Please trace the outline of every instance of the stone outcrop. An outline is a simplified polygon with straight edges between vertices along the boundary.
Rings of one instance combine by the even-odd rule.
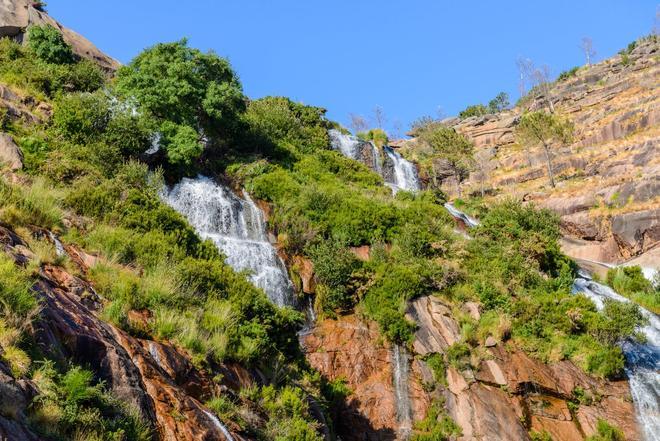
[[[660,61],[660,43],[657,38],[641,40],[625,57],[617,55],[592,66],[579,69],[575,75],[551,84],[548,97],[539,94],[526,97],[515,108],[500,113],[463,119],[451,118],[442,122],[468,137],[476,146],[477,169],[463,185],[465,192],[477,194],[482,190],[496,197],[512,197],[531,202],[554,211],[561,216],[563,234],[571,246],[563,250],[573,257],[621,264],[660,245],[657,235],[657,211],[660,207]],[[544,110],[549,99],[556,110],[575,124],[574,142],[568,146],[554,146],[553,168],[557,182],[557,188],[549,187],[544,154],[539,150],[522,148],[515,143],[514,131],[521,114],[529,110]],[[441,157],[432,162],[433,172],[437,179],[422,179],[428,185],[437,184],[450,195],[457,195],[457,187]],[[413,139],[400,143],[401,151],[424,148]]]
[[[0,163],[8,166],[10,170],[14,171],[23,168],[23,154],[10,135],[4,133],[0,133]]]
[[[446,384],[435,383],[431,372],[422,358],[433,353],[444,354],[448,347],[461,340],[460,329],[451,309],[436,297],[420,297],[409,304],[407,317],[419,325],[412,345],[414,355],[410,362],[409,392],[414,422],[423,419],[430,404],[442,396],[449,416],[462,428],[461,441],[530,440],[530,433],[546,431],[555,439],[570,441],[582,440],[595,433],[598,419],[604,419],[621,428],[629,440],[640,439],[627,381],[603,381],[590,376],[569,361],[545,364],[530,357],[510,343],[501,343],[490,337],[481,349],[476,367],[461,371],[449,366],[446,372]],[[338,435],[347,440],[397,440],[396,398],[392,381],[392,360],[389,346],[380,339],[376,326],[355,316],[346,316],[336,320],[324,320],[302,341],[310,364],[331,380],[345,379],[351,393],[335,419]],[[478,305],[470,303],[463,306],[464,312],[479,318]],[[593,398],[590,402],[578,402],[575,393],[580,389]]]
[[[114,72],[120,66],[119,62],[110,57],[102,52],[97,48],[88,40],[79,34],[63,26],[52,18],[46,13],[34,7],[35,2],[28,0],[2,0],[0,3],[0,37],[11,37],[23,42],[25,36],[25,32],[28,27],[32,25],[40,25],[47,24],[53,26],[61,32],[66,42],[71,45],[75,53],[79,56],[93,61],[103,69],[109,72]]]
[[[153,422],[157,440],[226,440],[216,418],[201,403],[208,399],[249,384],[253,381],[250,373],[236,365],[226,365],[218,368],[224,380],[222,385],[217,385],[203,372],[194,367],[184,354],[171,345],[133,337],[98,318],[96,312],[101,302],[91,285],[58,266],[43,265],[34,289],[41,297],[41,313],[31,332],[41,351],[52,359],[66,364],[69,360],[92,369],[99,380],[103,380],[114,395],[131,404],[149,421]],[[12,418],[0,417],[0,435],[10,439],[35,439],[26,425],[23,413],[38,390],[23,380],[14,380],[6,371],[6,367],[0,362],[0,381],[1,399],[11,399],[18,412]],[[0,226],[0,243],[4,251],[12,256],[19,265],[27,263],[30,256],[27,246],[16,234]],[[240,429],[231,422],[223,422],[232,431]],[[243,440],[240,435],[232,433],[234,440]]]

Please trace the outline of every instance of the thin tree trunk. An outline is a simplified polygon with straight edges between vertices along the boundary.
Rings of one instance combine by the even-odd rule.
[[[555,182],[553,174],[552,160],[550,155],[550,151],[548,145],[544,141],[543,146],[545,152],[547,167],[548,175],[550,183],[553,188],[555,188]]]

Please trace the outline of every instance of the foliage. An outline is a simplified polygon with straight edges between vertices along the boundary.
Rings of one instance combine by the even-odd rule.
[[[30,420],[38,433],[51,439],[95,439],[112,441],[118,439],[140,441],[151,440],[152,429],[142,420],[137,411],[106,392],[103,383],[93,384],[93,372],[75,366],[62,375],[56,372],[52,363],[46,362],[33,374],[33,380],[41,393],[33,400]]]
[[[483,116],[489,113],[488,108],[482,104],[478,104],[474,105],[471,105],[467,107],[459,113],[459,119],[465,119],[470,117],[479,116]]]
[[[579,66],[575,66],[569,70],[561,72],[557,78],[557,81],[560,82],[565,81],[572,77],[576,76],[580,68]]]
[[[187,46],[186,39],[177,42],[158,44],[142,52],[128,65],[121,68],[117,73],[115,89],[122,98],[136,104],[139,112],[153,117],[158,121],[170,164],[176,167],[190,165],[200,154],[205,143],[218,146],[231,140],[237,133],[240,126],[240,115],[245,111],[245,100],[239,80],[227,60],[212,53],[203,53]]]
[[[607,284],[611,286],[616,292],[632,300],[643,307],[655,313],[660,313],[660,287],[655,287],[650,281],[646,279],[639,265],[630,267],[622,267],[610,269],[607,274]]]
[[[357,299],[353,295],[350,284],[354,272],[359,268],[359,264],[355,256],[351,251],[332,242],[324,242],[311,248],[308,253],[312,258],[314,265],[314,274],[317,280],[323,287],[319,292],[323,293],[322,297],[317,300],[317,308],[327,313],[331,313],[335,311],[349,311],[355,304]]]
[[[384,130],[379,128],[375,128],[363,133],[358,133],[358,138],[368,141],[372,141],[377,147],[381,148],[388,144],[388,138],[387,134]]]
[[[493,114],[504,111],[510,107],[509,95],[505,92],[501,92],[489,101],[487,106],[481,104],[471,105],[467,107],[459,113],[459,118],[464,119],[475,116],[480,117],[489,114]]]
[[[317,150],[327,149],[329,145],[327,130],[331,126],[325,118],[326,110],[318,107],[307,106],[284,97],[266,97],[250,102],[245,117],[251,129],[258,138],[264,139],[274,144],[283,144],[291,147],[302,153],[307,153]]]
[[[460,427],[447,415],[442,403],[444,402],[436,400],[431,405],[424,419],[415,423],[413,434],[410,440],[417,441],[445,441],[456,438],[462,434]]]
[[[37,58],[47,63],[60,64],[72,64],[75,60],[75,56],[70,45],[65,42],[61,32],[51,25],[37,25],[29,27],[27,35],[29,48],[33,51]]]
[[[504,111],[510,107],[509,95],[505,92],[501,92],[488,103],[488,113],[498,113]]]
[[[479,300],[486,311],[493,310],[500,314],[509,314],[511,318],[511,336],[523,348],[545,361],[569,358],[581,364],[587,370],[603,377],[615,377],[621,373],[623,366],[623,356],[616,343],[635,334],[635,328],[644,322],[635,305],[615,303],[609,304],[602,313],[597,312],[594,304],[584,297],[570,294],[575,269],[574,264],[561,254],[558,243],[559,235],[558,218],[551,212],[509,201],[491,207],[481,221],[481,225],[471,232],[474,238],[467,246],[468,253],[463,264],[469,277],[455,289]],[[484,322],[479,326],[491,327]]]
[[[515,129],[515,136],[518,144],[527,147],[535,147],[542,146],[545,153],[549,179],[552,187],[555,187],[554,174],[552,170],[552,159],[551,146],[556,143],[567,144],[573,140],[574,125],[569,121],[556,114],[539,111],[524,113]]]
[[[625,437],[622,431],[616,427],[610,424],[606,420],[599,419],[597,423],[597,434],[591,436],[587,438],[587,441],[624,441]]]
[[[419,137],[420,141],[426,144],[431,148],[433,156],[445,159],[449,164],[458,182],[460,182],[466,178],[470,167],[473,161],[474,145],[463,135],[458,133],[452,128],[439,124],[433,124],[420,132]]]

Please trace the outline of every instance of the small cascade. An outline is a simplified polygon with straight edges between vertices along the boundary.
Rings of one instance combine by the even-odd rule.
[[[235,441],[229,430],[227,428],[215,415],[208,411],[204,410],[204,414],[210,419],[212,423],[223,435],[227,441]]]
[[[389,146],[385,146],[383,149],[389,161],[391,161],[393,166],[394,172],[393,180],[387,183],[391,184],[394,194],[399,190],[412,191],[419,191],[421,188],[416,167],[412,162],[406,160],[397,152]]]
[[[345,134],[335,129],[328,130],[332,148],[349,158],[363,163],[382,176],[382,160],[380,151],[374,143],[361,140],[354,136]],[[371,153],[365,154],[364,149],[368,145]]]
[[[470,216],[454,207],[451,203],[448,202],[444,204],[445,209],[456,219],[462,222],[466,227],[471,228],[475,227],[479,225],[479,221],[471,217]]]
[[[393,382],[395,397],[397,418],[399,425],[399,438],[404,440],[409,438],[412,431],[412,410],[409,391],[409,357],[406,347],[399,345],[394,345],[392,351]]]
[[[60,257],[67,255],[66,251],[63,245],[59,239],[54,233],[50,232],[49,231],[49,236],[55,247],[56,254],[59,258]]]
[[[211,239],[226,256],[226,262],[237,271],[250,271],[250,280],[258,287],[264,290],[272,302],[280,306],[294,306],[295,302],[292,283],[289,279],[284,264],[269,241],[263,214],[246,193],[240,198],[229,189],[216,183],[207,177],[201,176],[195,179],[184,178],[164,196],[166,203],[185,216],[201,237]]]
[[[628,377],[632,397],[637,411],[638,419],[646,441],[660,441],[660,318],[655,314],[640,307],[643,314],[650,322],[640,330],[646,337],[646,343],[640,343],[628,340],[622,344],[622,349],[626,359],[626,373]],[[581,270],[575,280],[572,289],[573,293],[583,293],[595,303],[598,309],[603,308],[605,299],[609,299],[622,302],[630,302],[627,298],[620,295],[609,287],[593,281],[590,276]]]

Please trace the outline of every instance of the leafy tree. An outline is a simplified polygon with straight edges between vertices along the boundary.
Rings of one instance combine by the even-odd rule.
[[[246,114],[246,119],[251,129],[259,136],[277,144],[285,143],[294,146],[298,151],[309,152],[328,148],[329,140],[327,133],[330,124],[325,117],[326,109],[297,103],[285,97],[266,97],[250,102]]]
[[[45,25],[41,26],[33,26],[28,29],[28,44],[30,48],[39,59],[48,63],[59,64],[69,64],[74,62],[76,58],[70,45],[64,41],[62,34],[54,27],[50,25]]]
[[[128,65],[121,68],[117,73],[116,90],[124,99],[136,101],[139,111],[152,115],[164,125],[160,128],[165,138],[164,147],[174,149],[167,155],[169,160],[177,164],[190,164],[194,158],[202,152],[201,140],[206,139],[210,145],[217,145],[229,141],[238,129],[241,115],[245,109],[245,100],[240,82],[227,60],[213,53],[203,53],[187,46],[186,39],[172,43],[158,44],[142,52]]]
[[[488,109],[489,113],[497,113],[506,110],[510,106],[509,95],[505,92],[501,92],[488,103]]]
[[[460,184],[468,175],[468,171],[473,161],[474,145],[463,135],[458,133],[452,128],[437,124],[427,126],[420,134],[420,139],[429,145],[435,154],[447,160],[453,172],[460,194]]]
[[[525,113],[521,118],[515,132],[518,143],[524,146],[532,146],[530,147],[542,146],[545,154],[548,175],[551,186],[554,188],[555,184],[552,160],[552,147],[554,143],[567,143],[571,141],[573,137],[574,127],[572,123],[564,119],[558,115],[537,111]]]

